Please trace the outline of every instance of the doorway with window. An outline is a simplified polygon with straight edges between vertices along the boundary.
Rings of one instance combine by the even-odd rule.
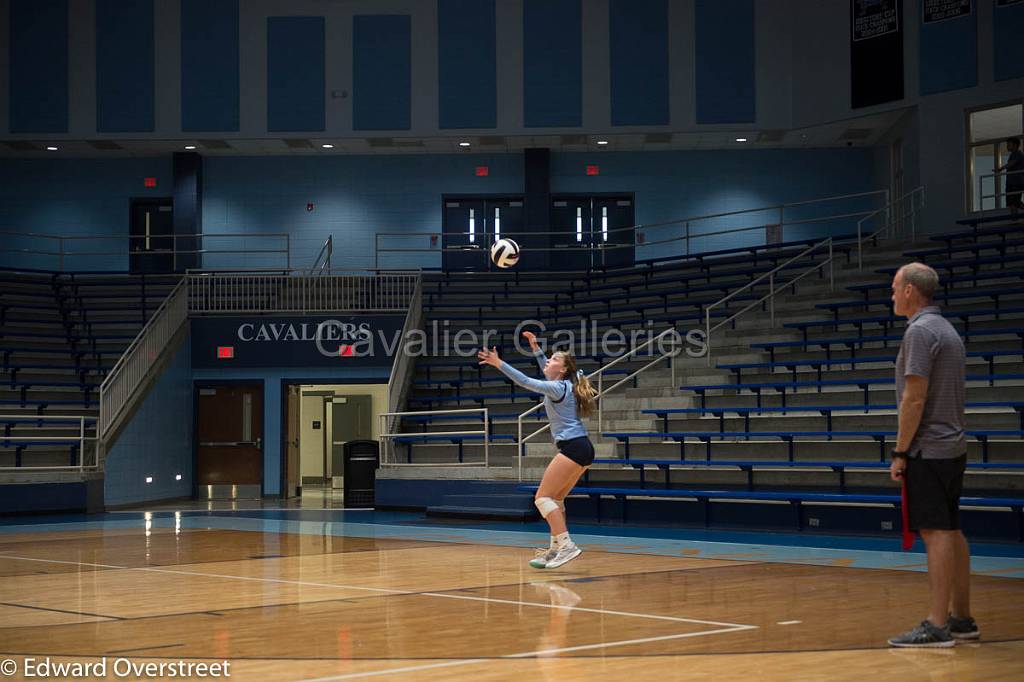
[[[442,265],[444,271],[483,271],[497,269],[490,260],[490,247],[498,238],[507,237],[516,241],[521,248],[528,246],[523,231],[523,198],[519,196],[447,196],[443,198],[442,245],[443,250]]]
[[[1008,152],[1005,140],[1011,137],[1020,138],[1024,130],[1024,102],[1002,104],[998,106],[969,110],[966,115],[967,129],[967,181],[966,194],[969,212],[979,212],[1006,209],[1005,194],[1005,174],[995,174],[994,169],[1005,164]]]

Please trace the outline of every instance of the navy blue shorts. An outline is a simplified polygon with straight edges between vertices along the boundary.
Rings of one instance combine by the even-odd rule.
[[[584,436],[566,440],[556,441],[556,445],[560,453],[564,455],[582,467],[587,467],[591,465],[595,457],[595,451],[593,445],[587,436]]]

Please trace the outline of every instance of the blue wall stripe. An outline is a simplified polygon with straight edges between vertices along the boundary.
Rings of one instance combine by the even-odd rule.
[[[153,0],[96,0],[96,100],[98,132],[151,132],[155,129],[154,116],[155,59],[154,54],[154,15]]]
[[[439,128],[495,128],[497,124],[496,103],[496,21],[494,0],[438,0],[439,121]]]
[[[523,0],[523,58],[524,70],[523,77],[524,123],[526,127],[578,126],[582,125],[582,40],[580,0]]]
[[[353,21],[353,129],[358,130],[408,130],[411,126],[411,17],[407,15],[356,15]]]
[[[696,70],[696,102],[697,124],[743,123],[755,122],[755,55],[754,0],[696,0],[695,14],[696,36],[695,62]]]
[[[268,131],[282,132],[295,131],[323,131],[325,127],[325,23],[324,17],[269,17],[267,21],[267,85]]]
[[[68,132],[68,0],[11,0],[9,10],[9,125],[11,133]]]
[[[609,21],[611,105],[611,125],[669,125],[669,89],[667,0],[611,0]]]
[[[978,80],[977,35],[977,11],[976,2],[972,0],[972,11],[969,15],[927,24],[923,22],[923,0],[918,0],[917,5],[920,25],[919,60],[920,94],[924,95],[977,86]],[[1016,40],[1022,40],[1019,34]]]
[[[236,131],[240,130],[239,41],[239,0],[181,0],[181,126],[183,131]]]
[[[1024,8],[1024,2],[1006,6],[999,6],[998,0],[993,0],[995,5],[993,20],[993,73],[995,81],[1024,77]]]

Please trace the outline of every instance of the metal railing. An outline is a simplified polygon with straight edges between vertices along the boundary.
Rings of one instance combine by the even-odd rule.
[[[411,355],[398,349],[392,365],[387,388],[388,413],[397,413],[405,403],[410,389],[414,368],[414,363]],[[409,334],[414,330],[422,330],[424,316],[422,304],[422,279],[417,277],[416,284],[408,305],[408,309],[402,331],[401,342],[409,338]],[[389,423],[383,424],[382,433],[396,431],[399,419],[391,419]],[[386,442],[381,439],[382,461],[384,460]]]
[[[863,245],[868,241],[873,241],[884,232],[889,236],[905,235],[906,225],[910,225],[910,238],[913,242],[916,238],[918,213],[923,206],[924,200],[924,186],[919,186],[885,206],[858,220],[857,227],[857,248],[858,270],[863,270]],[[883,220],[883,225],[871,233],[865,234],[865,224],[873,220],[880,216]]]
[[[189,272],[189,313],[197,315],[213,314],[343,312],[404,312],[419,289],[420,275],[419,271],[324,271],[311,277],[308,271],[286,272]]]
[[[104,379],[100,389],[100,412],[97,430],[102,442],[109,437],[134,396],[160,359],[165,349],[188,318],[188,281],[183,277],[121,356],[118,361]]]
[[[702,239],[753,232],[765,232],[767,227],[778,227],[780,241],[785,241],[785,228],[804,225],[833,223],[837,221],[858,219],[873,213],[877,209],[848,210],[811,217],[793,217],[794,209],[819,206],[834,202],[880,197],[884,205],[889,205],[889,190],[873,190],[739,210],[694,216],[668,221],[640,224],[603,231],[587,231],[580,246],[571,245],[554,247],[529,247],[521,244],[521,252],[549,252],[558,253],[587,252],[591,253],[590,266],[604,265],[604,254],[618,250],[660,246],[683,242],[681,258],[693,253],[693,242]],[[437,231],[417,232],[376,232],[375,237],[375,266],[379,268],[382,254],[413,254],[480,253],[483,260],[490,244],[485,242],[491,236],[481,223],[477,236],[481,243],[444,247],[445,237],[466,238],[466,231],[448,232]],[[753,217],[760,213],[764,217],[751,225],[716,230],[696,232],[694,228],[712,221],[748,216]],[[385,248],[381,246],[382,238],[420,239],[428,238],[430,247],[399,247]],[[527,240],[535,237],[566,236],[566,231],[522,232],[509,232],[503,228],[502,235]],[[667,238],[650,241],[646,239],[647,231],[663,229],[678,225],[680,233]],[[633,233],[633,238],[626,243],[619,243],[611,236],[626,231]],[[602,236],[605,232],[610,236],[606,241]],[[590,243],[591,236],[601,237]]]
[[[86,416],[34,415],[28,417],[23,414],[14,414],[10,415],[0,415],[0,422],[20,421],[24,422],[45,420],[78,423],[78,434],[73,436],[0,436],[0,442],[12,441],[18,443],[45,442],[49,443],[56,442],[78,443],[78,465],[56,466],[40,466],[26,465],[10,467],[0,466],[0,471],[72,471],[81,473],[97,470],[99,464],[95,446],[97,439],[95,435],[87,435],[86,423],[96,421],[93,417]],[[86,446],[87,442],[93,446],[90,450],[92,462],[86,465],[87,451]]]
[[[796,282],[828,265],[829,271],[830,290],[834,289],[834,266],[833,239],[829,237],[749,282],[745,285],[704,308],[705,326],[706,360],[708,366],[711,366],[712,348],[712,334],[724,326],[733,322],[739,317],[755,307],[759,306],[768,301],[771,325],[775,324],[775,295],[783,289],[795,286]],[[738,295],[750,289],[766,279],[770,282],[768,293],[713,326],[710,321],[713,309],[723,306]],[[828,250],[828,257],[809,268],[794,278],[784,281],[776,288],[776,274],[798,261],[827,246]]]
[[[671,384],[675,386],[675,358],[680,352],[678,339],[680,335],[675,328],[669,328],[586,376],[590,380],[597,376],[598,387],[596,396],[598,409],[598,432],[603,431],[603,396],[660,363],[668,359],[671,371]],[[652,344],[662,341],[666,337],[673,337],[672,350],[662,353],[639,369],[620,379],[606,389],[603,385],[603,373],[634,356]],[[525,446],[527,441],[544,432],[550,430],[550,423],[523,437],[523,419],[544,407],[542,401],[518,415],[517,424],[516,454],[518,479],[522,481],[522,462],[525,455]]]
[[[387,444],[390,438],[393,446],[393,439],[403,437],[414,437],[423,435],[434,436],[482,436],[482,441],[484,448],[484,466],[489,467],[489,438],[490,425],[489,408],[401,412],[386,412],[379,415],[380,422],[381,466],[392,466],[415,465],[411,462],[398,462],[393,447],[389,450]],[[412,433],[392,432],[393,426],[400,422],[400,418],[404,416],[416,416],[450,414],[465,414],[468,413],[482,413],[483,419],[483,430],[442,431],[438,432]],[[456,466],[479,465],[479,462],[462,462],[415,463],[416,466]],[[390,451],[392,457],[387,456]]]
[[[60,235],[26,232],[2,231],[4,246],[0,248],[0,255],[9,254],[55,258],[58,270],[64,270],[69,261],[75,259],[95,264],[97,258],[127,258],[152,259],[170,257],[170,269],[175,272],[179,266],[186,267],[197,265],[205,256],[234,256],[280,259],[284,269],[291,269],[292,237],[287,233],[214,233],[147,235]],[[215,243],[223,239],[226,244],[241,243],[240,248],[218,248]],[[253,240],[271,242],[265,247],[255,248],[250,245]],[[99,244],[96,250],[73,246],[91,244]],[[213,247],[204,248],[197,246],[204,242],[215,242]],[[87,267],[74,267],[80,270],[92,269]],[[23,246],[16,245],[15,241],[23,242]],[[105,246],[111,242],[117,246]],[[41,242],[38,246],[30,242]]]
[[[322,274],[326,271],[330,272],[333,249],[333,235],[327,238],[316,257],[312,266],[309,271],[309,274]]]
[[[985,208],[985,199],[994,199],[992,210],[1006,208],[1004,196],[1007,194],[1015,192],[1007,192],[1005,188],[1005,182],[999,183],[998,178],[1005,178],[1011,175],[1019,175],[1024,176],[1024,170],[1020,171],[1006,171],[979,175],[977,179],[977,211],[990,210]],[[984,194],[983,184],[984,180],[992,178],[993,190],[993,194]]]

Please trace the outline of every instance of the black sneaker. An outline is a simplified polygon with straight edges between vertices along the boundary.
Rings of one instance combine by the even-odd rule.
[[[959,640],[971,640],[980,638],[980,631],[973,617],[959,618],[949,615],[947,625],[950,633],[953,638]]]
[[[888,640],[889,645],[895,647],[922,648],[946,648],[956,646],[956,641],[950,633],[948,624],[941,628],[934,625],[926,619],[918,626]]]

